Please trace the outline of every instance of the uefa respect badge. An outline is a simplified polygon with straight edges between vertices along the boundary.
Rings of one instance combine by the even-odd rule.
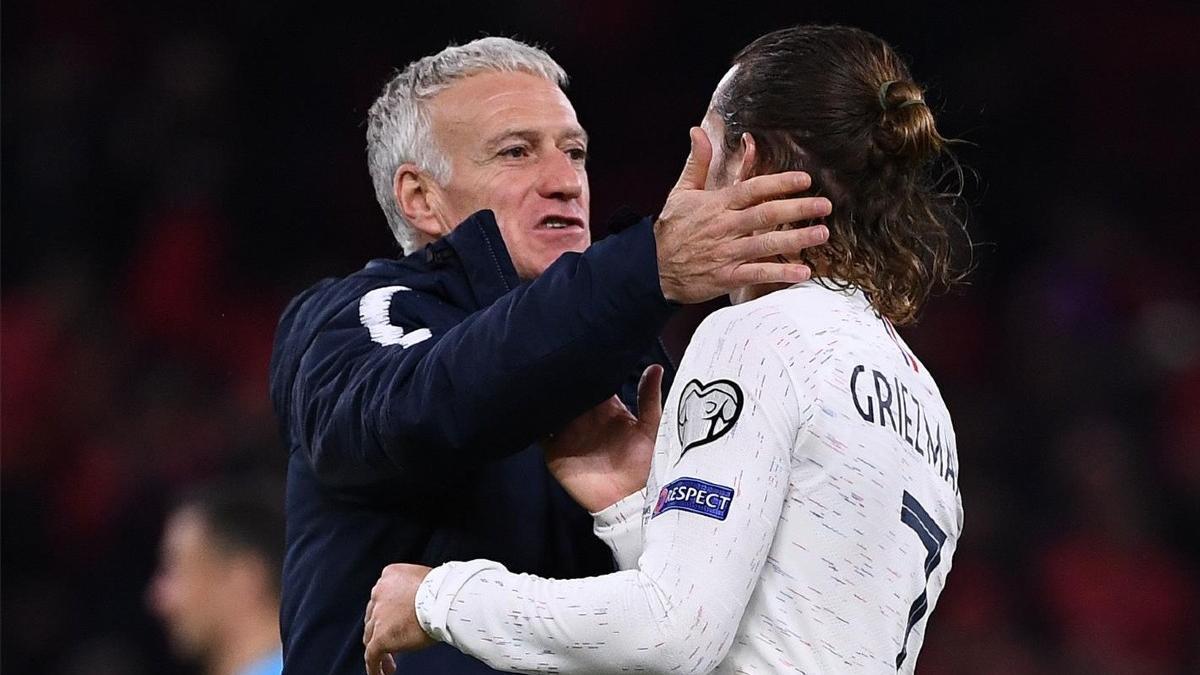
[[[652,517],[671,510],[680,510],[687,511],[722,521],[727,517],[734,494],[734,489],[693,478],[686,477],[675,480],[661,489]]]

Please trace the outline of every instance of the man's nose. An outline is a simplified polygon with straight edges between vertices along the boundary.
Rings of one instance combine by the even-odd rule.
[[[544,197],[552,199],[568,200],[578,198],[583,192],[586,182],[586,178],[579,164],[566,152],[556,150],[548,154],[543,161],[542,173],[539,185],[539,193]]]

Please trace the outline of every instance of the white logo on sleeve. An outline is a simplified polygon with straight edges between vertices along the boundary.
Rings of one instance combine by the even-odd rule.
[[[359,315],[362,325],[368,329],[372,340],[384,346],[399,345],[403,348],[410,347],[432,337],[431,331],[425,327],[406,333],[404,329],[392,323],[390,317],[390,307],[393,296],[398,292],[412,290],[404,286],[390,286],[373,290],[362,297],[359,304]]]
[[[743,404],[743,395],[740,387],[734,381],[721,379],[708,383],[692,380],[686,385],[680,397],[677,419],[677,431],[683,454],[692,448],[712,442],[726,434],[738,420]]]

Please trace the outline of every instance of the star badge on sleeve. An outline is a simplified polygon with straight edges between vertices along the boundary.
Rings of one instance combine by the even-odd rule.
[[[678,436],[682,447],[681,456],[691,449],[714,441],[728,433],[740,416],[744,399],[742,391],[738,384],[730,380],[720,379],[705,384],[697,380],[689,381],[680,396],[677,423]]]

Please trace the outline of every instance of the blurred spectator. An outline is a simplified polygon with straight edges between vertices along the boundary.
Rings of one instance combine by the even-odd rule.
[[[174,651],[183,658],[200,662],[208,675],[278,675],[283,667],[279,631],[279,582],[283,548],[282,496],[278,491],[250,485],[217,485],[187,496],[169,517],[162,540],[159,567],[148,589],[147,600],[153,612],[164,622]]]
[[[1045,603],[1054,631],[1064,641],[1064,660],[1081,673],[1169,673],[1173,665],[1185,663],[1198,635],[1196,581],[1177,554],[1161,542],[1162,523],[1154,496],[1137,490],[1141,478],[1136,460],[1145,453],[1138,452],[1129,433],[1112,419],[1084,418],[1067,427],[1056,446],[1066,507],[1059,515],[1059,532],[1051,536],[1038,563],[1039,580],[1035,589]]]

